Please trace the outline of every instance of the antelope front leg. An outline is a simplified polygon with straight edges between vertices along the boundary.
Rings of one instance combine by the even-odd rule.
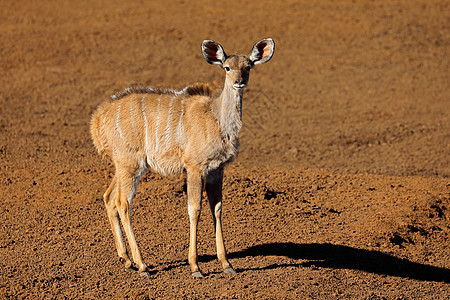
[[[206,190],[214,225],[216,237],[217,256],[222,266],[224,273],[229,274],[234,274],[236,273],[229,262],[227,256],[226,250],[224,244],[221,220],[222,208],[222,191],[223,173],[223,169],[214,174],[208,177],[206,181]]]
[[[194,277],[204,277],[200,270],[198,266],[197,243],[197,230],[198,222],[201,210],[201,202],[203,186],[202,178],[199,172],[187,171],[187,181],[188,203],[188,210],[190,222],[190,241],[188,261],[190,265],[193,278]]]

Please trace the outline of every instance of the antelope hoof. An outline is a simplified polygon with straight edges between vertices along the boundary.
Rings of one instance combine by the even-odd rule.
[[[150,273],[146,270],[144,271],[142,271],[138,274],[142,277],[148,277],[146,278],[150,277]]]
[[[197,278],[202,278],[205,276],[199,271],[194,271],[196,272],[192,272],[192,277]]]
[[[121,257],[119,258],[121,259],[119,259],[122,264],[124,264],[125,271],[130,272],[132,272],[136,270],[134,267],[132,262],[128,259],[128,260]]]
[[[236,272],[232,267],[228,267],[226,268],[222,271],[226,274],[236,274]]]

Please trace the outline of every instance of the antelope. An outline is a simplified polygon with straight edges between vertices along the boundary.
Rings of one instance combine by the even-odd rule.
[[[224,243],[221,220],[222,210],[222,190],[224,169],[236,156],[239,144],[239,134],[242,124],[242,106],[243,92],[248,83],[250,70],[256,65],[268,62],[274,53],[274,40],[267,38],[256,43],[249,56],[238,54],[228,56],[219,43],[209,40],[202,41],[202,53],[208,63],[219,66],[225,70],[225,81],[223,89],[214,95],[208,84],[194,84],[179,91],[138,86],[129,88],[112,96],[110,100],[100,104],[91,119],[90,130],[94,145],[100,154],[111,159],[115,167],[115,174],[103,197],[119,257],[127,272],[137,268],[141,276],[151,276],[147,266],[143,261],[132,227],[131,216],[133,199],[141,176],[149,169],[164,175],[186,173],[190,238],[188,260],[193,277],[204,277],[198,266],[197,243],[197,227],[202,205],[202,194],[205,189],[212,215],[215,232],[217,256],[225,274],[236,273],[228,260]],[[129,257],[124,240],[120,223],[122,224],[131,251],[133,263]]]

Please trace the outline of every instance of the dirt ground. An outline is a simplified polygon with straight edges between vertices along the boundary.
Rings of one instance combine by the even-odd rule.
[[[25,298],[248,299],[449,299],[450,293],[450,3],[444,0],[322,1],[216,1],[15,1],[3,0],[0,17],[0,298]],[[205,62],[199,47],[205,38],[221,42],[226,52],[248,53],[255,42],[266,37],[274,38],[277,47],[272,61],[254,69],[244,96],[243,123],[240,153],[234,164],[225,171],[223,229],[230,259],[238,274],[226,277],[216,259],[214,235],[209,210],[204,208],[199,231],[200,266],[207,276],[201,280],[191,278],[187,261],[189,226],[183,176],[164,178],[149,172],[141,181],[133,208],[134,229],[144,258],[152,271],[149,279],[124,271],[118,259],[102,198],[114,172],[111,163],[96,154],[89,133],[89,119],[96,106],[114,93],[134,84],[178,89],[195,82],[209,82],[220,89],[224,71]]]

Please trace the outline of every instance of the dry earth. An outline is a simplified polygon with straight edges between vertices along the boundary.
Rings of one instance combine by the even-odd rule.
[[[2,1],[0,16],[0,298],[156,298],[207,299],[212,298],[303,299],[307,298],[410,299],[450,299],[450,72],[450,3],[444,0],[428,1],[323,1],[229,1],[213,3],[205,1]],[[232,263],[238,272],[235,276],[224,276],[215,257],[213,231],[208,210],[204,210],[200,226],[200,264],[207,276],[201,280],[191,279],[187,262],[188,224],[183,177],[163,178],[149,172],[139,187],[133,211],[134,229],[144,257],[153,270],[149,280],[124,271],[118,259],[101,197],[111,178],[113,167],[95,153],[89,134],[89,117],[100,102],[133,83],[178,89],[195,82],[211,82],[219,88],[224,76],[221,70],[204,62],[200,49],[201,40],[212,39],[221,43],[228,52],[247,52],[258,39],[271,36],[276,42],[275,56],[268,64],[255,68],[244,97],[242,144],[236,163],[227,169],[224,190],[224,222],[226,243]]]

